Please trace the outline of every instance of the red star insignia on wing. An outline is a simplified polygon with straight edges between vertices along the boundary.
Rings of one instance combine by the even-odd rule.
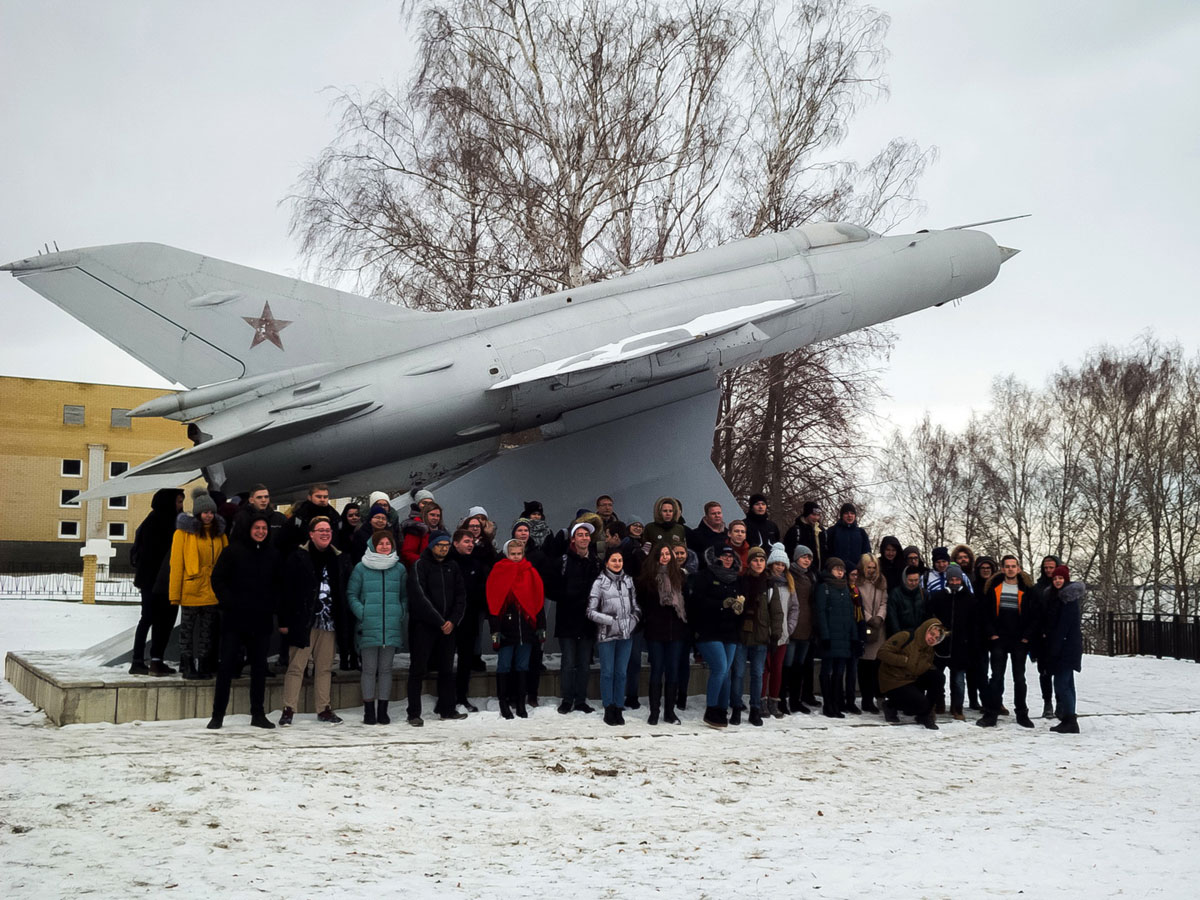
[[[257,347],[261,343],[269,341],[282,350],[283,346],[279,334],[284,328],[291,324],[293,320],[280,320],[275,318],[272,313],[269,302],[265,302],[261,316],[256,318],[252,317],[243,317],[244,321],[254,329],[254,334],[250,349]]]

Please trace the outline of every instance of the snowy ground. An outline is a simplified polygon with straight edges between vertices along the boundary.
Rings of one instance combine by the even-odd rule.
[[[970,897],[1193,896],[1200,869],[1200,715],[1196,714],[1200,667],[1182,662],[1088,657],[1080,679],[1081,736],[1022,730],[1009,720],[993,731],[945,720],[940,731],[879,726],[877,716],[839,721],[800,716],[716,733],[698,724],[703,698],[693,698],[680,726],[649,727],[642,713],[628,713],[626,729],[606,728],[595,714],[562,716],[543,706],[528,721],[502,721],[494,708],[461,722],[365,727],[349,709],[343,726],[324,726],[305,714],[292,729],[259,732],[235,715],[221,732],[206,732],[203,721],[53,727],[5,682],[0,687],[0,897],[166,896],[411,897],[592,897]],[[2,649],[85,646],[133,623],[136,609],[0,600]]]

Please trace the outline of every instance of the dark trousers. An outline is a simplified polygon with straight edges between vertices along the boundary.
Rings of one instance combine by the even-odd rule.
[[[141,614],[135,630],[132,658],[132,662],[139,663],[144,661],[147,635],[150,635],[150,659],[162,661],[177,615],[177,607],[170,603],[168,595],[155,593],[144,588],[141,592]]]
[[[967,668],[967,690],[970,703],[973,707],[978,705],[981,698],[986,697],[989,673],[989,656],[986,648],[973,648],[971,659]]]
[[[864,704],[873,704],[874,700],[879,697],[878,676],[880,663],[878,659],[865,659],[859,658],[858,663],[859,681]]]
[[[643,651],[647,648],[643,632],[639,631],[632,636],[631,654],[626,669],[625,692],[625,700],[638,700]],[[626,701],[626,706],[632,705]],[[676,668],[678,664],[676,660]]]
[[[815,703],[815,688],[817,683],[815,662],[816,658],[811,648],[816,641],[810,640],[809,645],[809,652],[803,664],[802,671],[802,681],[801,696],[805,703]]]
[[[468,609],[460,624],[453,633],[457,656],[457,665],[455,673],[455,699],[460,703],[465,703],[468,698],[469,683],[472,675],[472,664],[476,655],[479,635],[479,615],[477,610]]]
[[[889,703],[899,711],[907,715],[923,717],[932,711],[938,698],[942,696],[944,685],[944,677],[937,668],[930,668],[914,682],[888,691],[885,696]]]
[[[454,690],[455,686],[453,666],[456,636],[443,634],[439,628],[413,623],[410,628],[410,667],[407,686],[407,714],[409,718],[420,717],[422,709],[422,693],[423,681],[431,659],[435,660],[437,665],[437,700],[433,711],[438,714],[448,714],[454,711],[455,703]]]
[[[999,639],[992,642],[990,657],[991,669],[991,676],[988,687],[988,695],[984,703],[985,709],[991,712],[999,712],[1002,705],[1006,667],[1010,658],[1012,662],[1012,677],[1014,689],[1014,709],[1019,714],[1028,714],[1027,700],[1026,665],[1027,651],[1025,643],[1018,643],[1011,649]]]
[[[834,658],[826,656],[821,659],[820,674],[821,693],[824,709],[838,711],[850,700],[844,691],[847,674],[852,661],[845,658]]]
[[[561,685],[561,698],[564,703],[581,704],[586,702],[592,652],[595,641],[591,637],[559,638],[561,653],[560,679]]]
[[[227,708],[233,679],[241,661],[241,650],[243,646],[251,669],[250,706],[252,715],[265,715],[265,685],[267,670],[267,656],[271,639],[271,632],[258,634],[247,632],[222,630],[219,642],[219,660],[212,715],[215,719],[223,717]]]
[[[216,656],[218,635],[218,606],[212,605],[196,607],[182,606],[180,634],[181,671],[187,671],[195,662],[195,671],[206,674],[212,674],[217,662]]]
[[[539,696],[540,680],[543,664],[543,652],[542,645],[539,641],[531,650],[528,674],[525,680],[527,698],[535,702]]]
[[[1037,665],[1039,677],[1039,686],[1044,704],[1051,704],[1054,698],[1053,673],[1045,662],[1040,657]]]

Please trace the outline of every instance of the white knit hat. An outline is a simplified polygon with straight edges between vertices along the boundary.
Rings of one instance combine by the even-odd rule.
[[[773,543],[770,547],[769,554],[767,560],[767,565],[769,566],[775,563],[781,563],[787,567],[788,561],[786,551],[783,544],[779,543]]]

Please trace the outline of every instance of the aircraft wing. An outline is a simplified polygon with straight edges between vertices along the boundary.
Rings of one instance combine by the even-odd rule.
[[[698,316],[677,326],[630,336],[583,353],[555,360],[518,373],[491,385],[490,391],[542,382],[552,382],[571,374],[596,370],[666,351],[683,351],[690,345],[698,345],[732,335],[750,343],[766,338],[755,326],[829,299],[841,292],[832,291],[799,298],[770,300]]]

